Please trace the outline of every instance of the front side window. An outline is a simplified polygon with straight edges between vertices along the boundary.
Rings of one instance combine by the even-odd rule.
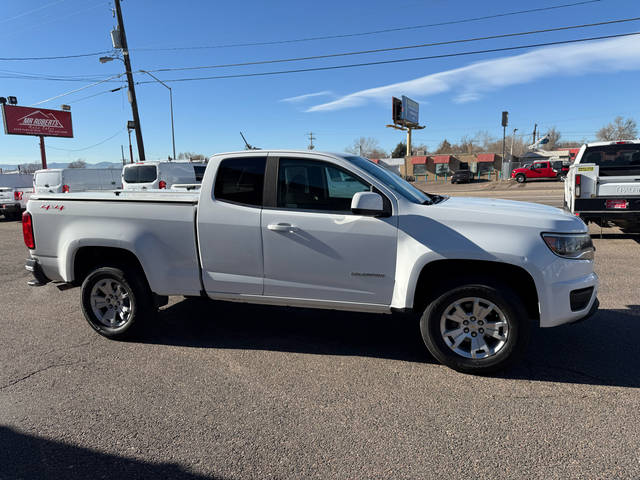
[[[346,212],[350,211],[352,197],[358,192],[370,191],[370,186],[346,171],[324,162],[300,159],[281,158],[279,162],[277,194],[277,206],[283,208]]]
[[[262,206],[264,178],[266,161],[266,157],[246,157],[244,158],[231,158],[223,160],[218,167],[214,191],[214,197],[219,200],[248,205],[257,206]]]

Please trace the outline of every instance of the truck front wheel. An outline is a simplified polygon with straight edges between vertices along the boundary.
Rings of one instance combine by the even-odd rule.
[[[467,282],[441,295],[428,305],[420,321],[420,328],[424,342],[431,354],[440,362],[460,372],[475,374],[490,374],[504,369],[519,359],[526,349],[528,343],[530,330],[530,321],[516,294],[508,287],[487,282]]]
[[[518,183],[523,183],[526,181],[526,177],[524,174],[520,173],[518,174],[517,174],[515,178]]]
[[[82,307],[83,313],[90,326],[99,333],[107,338],[118,339],[124,338],[132,333],[135,326],[141,323],[141,319],[153,310],[152,296],[145,281],[140,274],[133,270],[124,269],[113,267],[100,267],[89,274],[85,279],[82,285]]]

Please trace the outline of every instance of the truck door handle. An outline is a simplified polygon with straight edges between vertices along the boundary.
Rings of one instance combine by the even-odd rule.
[[[276,224],[269,224],[267,228],[272,231],[291,232],[293,232],[296,228],[296,227],[288,223],[278,223]]]

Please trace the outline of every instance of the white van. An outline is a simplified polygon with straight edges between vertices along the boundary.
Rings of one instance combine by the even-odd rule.
[[[122,188],[121,177],[121,171],[117,169],[66,168],[62,169],[48,169],[36,171],[34,175],[34,193],[60,193],[103,190],[114,190]]]
[[[133,164],[125,165],[122,174],[122,182],[124,190],[138,190],[171,189],[174,184],[189,185],[200,184],[206,168],[206,163],[176,162],[161,161],[163,162],[146,161]]]

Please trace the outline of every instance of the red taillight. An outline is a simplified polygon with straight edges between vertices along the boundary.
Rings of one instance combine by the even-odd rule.
[[[33,230],[32,218],[29,212],[24,212],[22,216],[22,225],[24,242],[28,249],[35,249],[35,241],[34,237]]]
[[[68,185],[66,185],[66,184],[62,186],[62,193],[69,193],[70,189]]]
[[[22,200],[23,196],[23,192],[21,191],[14,191],[14,200],[17,201]]]
[[[581,176],[583,175],[577,174],[575,176],[575,182],[574,187],[575,198],[580,197],[581,193]]]
[[[166,182],[162,180],[160,180],[158,185],[160,189],[166,189]]]

